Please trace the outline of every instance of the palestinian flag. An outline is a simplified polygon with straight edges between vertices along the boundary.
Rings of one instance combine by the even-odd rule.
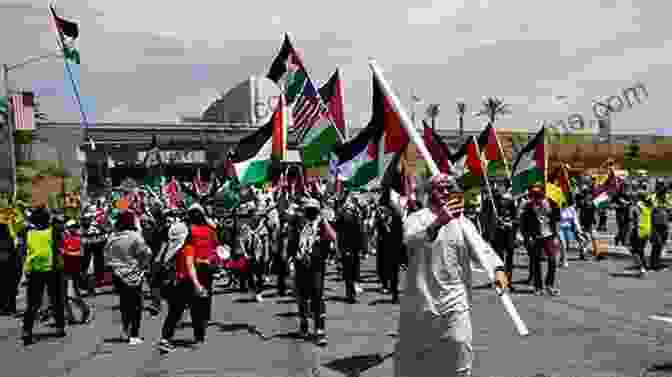
[[[78,50],[73,46],[74,42],[79,36],[79,28],[77,23],[72,21],[66,20],[56,15],[53,5],[50,5],[51,22],[52,28],[57,34],[59,41],[60,48],[62,49],[65,60],[70,63],[78,65],[80,64],[80,55]]]
[[[503,152],[501,151],[497,135],[496,130],[492,124],[488,124],[486,128],[481,133],[478,139],[480,152],[481,152],[488,176],[505,176],[506,174],[505,162]]]
[[[273,137],[272,154],[273,159],[277,161],[285,161],[287,158],[287,132],[289,121],[289,114],[286,105],[284,95],[281,95],[279,100],[278,107],[274,113],[271,121],[273,126],[272,139]]]
[[[7,97],[0,97],[0,115],[1,115],[6,118],[9,111],[9,103]]]
[[[66,87],[70,88],[70,93],[66,97],[71,98],[66,107],[71,107],[67,110],[82,114],[84,126],[88,128],[88,124],[95,121],[95,102],[94,98],[83,96],[81,89],[81,60],[79,50],[76,48],[75,43],[79,36],[79,27],[77,23],[72,21],[63,19],[56,14],[54,7],[50,4],[50,22],[52,30],[56,33],[59,47],[63,54],[65,63]]]
[[[414,172],[409,168],[408,155],[417,154],[417,149],[413,143],[408,143],[402,152],[396,153],[382,177],[381,182],[383,193],[391,198],[393,194],[390,192],[392,191],[401,199],[400,206],[405,207],[409,200],[415,200],[415,191],[416,185]]]
[[[289,34],[285,34],[285,38],[282,46],[278,54],[272,63],[267,76],[269,79],[276,83],[278,83],[283,76],[287,73],[287,66],[289,61],[290,56],[294,54],[294,49],[289,38]]]
[[[609,203],[609,199],[610,199],[607,191],[604,191],[601,193],[593,199],[593,205],[598,209],[604,209],[608,207]]]
[[[292,45],[288,35],[286,34],[282,47],[272,64],[267,77],[278,84],[284,78],[286,81],[285,94],[287,103],[291,106],[292,117],[289,132],[297,135],[297,140],[302,141],[306,133],[320,121],[321,117],[328,113],[328,109],[324,104],[317,89],[308,74],[299,52]]]
[[[272,161],[273,144],[274,114],[270,122],[263,126],[253,133],[240,140],[231,157],[231,162],[239,182],[243,185],[254,185],[270,181]]]
[[[531,185],[538,183],[543,185],[545,181],[545,129],[543,126],[535,137],[519,152],[512,169],[512,191],[513,195],[519,195],[525,193]]]
[[[340,71],[337,69],[326,83],[319,89],[319,93],[324,102],[327,106],[329,114],[336,128],[343,134],[345,133],[344,104],[343,89],[340,77]]]
[[[320,88],[319,92],[320,96],[327,105],[327,111],[322,113],[316,123],[311,127],[306,129],[304,134],[300,136],[301,143],[302,159],[308,176],[327,176],[329,171],[328,168],[331,154],[334,148],[339,142],[343,133],[344,128],[343,101],[341,86],[338,69],[326,84]]]
[[[339,137],[338,132],[329,120],[325,113],[314,126],[308,129],[301,144],[301,151],[303,163],[306,168],[314,170],[329,165],[330,155],[339,141]]]
[[[377,78],[374,77],[373,84],[373,112],[372,121],[376,123],[380,130],[382,130],[382,137],[379,141],[378,151],[379,153],[379,175],[383,175],[389,164],[396,154],[401,153],[411,141],[405,129],[403,128],[399,114],[394,110],[389,100],[380,87]]]
[[[352,189],[365,186],[379,176],[378,157],[378,142],[382,136],[382,124],[374,121],[375,113],[368,125],[353,139],[335,148],[334,157],[331,161],[330,171],[333,176],[342,183],[344,188]]]
[[[454,154],[450,158],[455,170],[455,172],[460,178],[461,183],[465,191],[475,187],[480,186],[483,174],[483,170],[481,160],[479,157],[479,150],[476,138],[472,137],[471,139],[464,143],[460,149]]]
[[[449,159],[451,155],[451,152],[449,148],[443,141],[439,135],[423,120],[423,137],[425,144],[438,168],[443,173],[448,173],[450,169]]]

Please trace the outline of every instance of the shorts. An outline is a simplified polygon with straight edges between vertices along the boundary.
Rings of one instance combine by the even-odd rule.
[[[570,223],[568,224],[561,224],[559,228],[559,237],[561,241],[565,244],[576,240],[576,234],[574,224]]]
[[[543,248],[544,254],[548,257],[554,257],[559,255],[560,253],[560,247],[559,240],[553,236],[542,241],[543,243]]]

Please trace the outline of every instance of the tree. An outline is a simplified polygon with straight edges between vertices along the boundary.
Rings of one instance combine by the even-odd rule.
[[[513,132],[511,136],[512,140],[512,157],[515,159],[517,155],[528,143],[530,138],[527,132],[523,131],[524,132]]]
[[[475,115],[477,116],[486,116],[488,120],[493,126],[497,119],[501,116],[511,114],[510,105],[505,104],[503,100],[495,97],[490,97],[482,101],[483,108]]]
[[[624,156],[624,167],[628,170],[632,170],[639,169],[641,164],[640,155],[640,146],[636,140],[632,140],[630,144],[626,148]]]
[[[440,113],[439,104],[430,104],[427,108],[427,112],[426,110],[427,115],[431,120],[431,124],[432,130],[436,130],[435,123],[436,119]]]

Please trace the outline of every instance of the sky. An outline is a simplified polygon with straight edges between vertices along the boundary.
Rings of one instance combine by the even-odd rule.
[[[80,23],[78,45],[82,57],[81,94],[95,104],[95,122],[175,122],[179,116],[199,116],[213,100],[251,75],[265,75],[282,42],[284,33],[289,32],[295,47],[303,50],[305,64],[313,80],[323,84],[335,69],[340,67],[344,86],[346,120],[354,129],[364,126],[370,117],[372,76],[367,61],[374,57],[410,112],[411,92],[425,101],[419,110],[431,103],[439,103],[441,112],[437,121],[438,128],[453,129],[457,128],[456,100],[467,103],[466,129],[481,129],[484,121],[471,115],[479,110],[483,97],[496,96],[510,104],[512,113],[498,121],[497,127],[537,130],[540,121],[558,121],[578,112],[587,122],[593,118],[592,101],[619,94],[639,81],[647,87],[649,98],[612,116],[614,133],[650,133],[669,126],[667,100],[672,94],[672,31],[668,20],[672,4],[664,1],[629,1],[625,0],[505,1],[472,0],[392,2],[379,0],[326,2],[295,0],[291,2],[253,1],[234,2],[216,1],[59,0],[55,5],[60,16]],[[56,38],[49,27],[47,1],[0,0],[0,63],[13,64],[57,49]],[[9,73],[12,88],[36,91],[43,111],[54,121],[78,121],[81,117],[66,85],[63,61],[49,59]]]

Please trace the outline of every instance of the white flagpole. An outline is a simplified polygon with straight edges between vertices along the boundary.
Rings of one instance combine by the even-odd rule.
[[[389,84],[384,78],[382,71],[374,60],[370,60],[369,64],[375,77],[378,81],[384,93],[389,99],[392,106],[399,116],[403,127],[407,132],[411,141],[415,143],[418,149],[427,162],[429,168],[433,177],[441,173],[437,166],[422,139],[413,125],[406,112],[403,108],[398,98],[391,88]],[[510,297],[503,289],[496,288],[497,293],[501,300],[507,312],[512,319],[518,332],[522,336],[529,335],[529,331],[521,318]],[[464,232],[465,237],[475,237],[471,242],[476,245],[485,243],[481,236],[472,232]],[[477,247],[475,251],[479,260],[483,266],[487,266],[488,264],[480,249]],[[489,268],[488,270],[490,281],[494,281],[495,275]]]

